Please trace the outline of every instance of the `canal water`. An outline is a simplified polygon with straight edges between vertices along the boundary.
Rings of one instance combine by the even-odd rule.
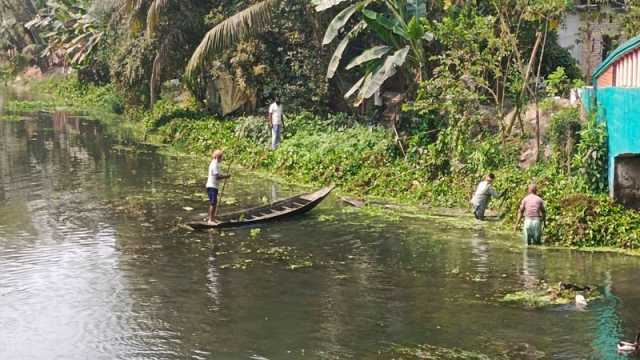
[[[617,359],[615,348],[617,339],[632,338],[640,327],[640,258],[612,254],[524,249],[515,236],[497,235],[485,224],[457,229],[455,222],[386,213],[372,213],[346,208],[332,196],[317,209],[301,217],[257,227],[208,232],[190,232],[181,225],[186,220],[203,218],[207,207],[203,190],[208,157],[190,158],[172,155],[150,146],[124,143],[96,121],[62,112],[39,112],[27,115],[3,114],[0,123],[0,359],[373,359],[394,357],[387,352],[391,347],[427,345],[517,359]],[[542,280],[553,284],[561,281],[598,286],[606,296],[581,311],[572,306],[531,309],[498,301],[507,293],[520,290]],[[267,203],[308,189],[235,169],[223,198],[223,210]]]

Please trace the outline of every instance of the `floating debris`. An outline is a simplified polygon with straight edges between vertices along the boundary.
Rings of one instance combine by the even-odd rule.
[[[560,282],[555,285],[547,285],[544,281],[540,281],[533,288],[522,290],[507,294],[499,301],[503,302],[520,304],[529,308],[540,308],[553,305],[565,305],[575,303],[578,308],[585,308],[588,302],[599,298],[603,295],[593,287],[585,286],[579,286]]]
[[[388,350],[380,352],[378,358],[389,359],[416,360],[426,359],[431,360],[441,359],[454,360],[505,360],[508,358],[504,356],[490,356],[477,352],[467,351],[455,348],[448,348],[429,345],[423,345],[408,346],[402,345],[394,345]]]
[[[328,221],[332,221],[336,220],[336,216],[332,215],[320,215],[318,218],[319,221],[324,222]]]
[[[354,207],[359,208],[365,206],[365,201],[362,199],[343,197],[339,198],[345,203]]]
[[[261,232],[262,231],[261,228],[254,228],[250,230],[250,237],[253,239],[257,238]]]

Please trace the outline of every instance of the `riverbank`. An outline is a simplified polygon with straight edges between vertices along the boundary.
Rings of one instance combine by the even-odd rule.
[[[479,225],[470,219],[461,224],[460,214],[446,209],[433,210],[444,216],[427,216],[427,208],[393,204],[360,209],[342,206],[334,196],[302,219],[212,232],[186,231],[175,224],[200,216],[207,209],[200,176],[206,156],[165,156],[157,147],[142,145],[115,145],[100,122],[63,112],[35,112],[20,121],[0,121],[0,160],[3,164],[0,197],[0,237],[3,242],[3,299],[10,311],[2,319],[34,319],[36,326],[17,326],[4,337],[17,344],[29,334],[42,333],[39,347],[26,351],[7,349],[5,357],[46,358],[62,343],[59,336],[47,337],[53,323],[57,334],[84,334],[81,342],[65,336],[61,357],[95,358],[132,357],[142,353],[161,357],[189,358],[195,353],[212,358],[246,357],[248,353],[276,359],[292,357],[412,358],[420,356],[505,359],[522,357],[523,349],[543,352],[547,357],[586,358],[615,352],[615,343],[592,346],[602,327],[603,313],[610,314],[607,324],[612,340],[631,338],[636,325],[638,257],[524,247],[512,235],[495,233],[495,223]],[[265,202],[300,191],[299,186],[266,178],[249,171],[235,171],[224,199],[226,209]],[[553,298],[538,293],[561,282],[615,291],[609,297],[592,301],[584,311],[577,311],[573,304],[561,305],[573,297]],[[470,332],[488,334],[481,338],[458,335]],[[61,316],[75,321],[59,321]]]
[[[272,174],[288,181],[313,186],[335,183],[342,192],[361,197],[380,197],[413,206],[417,214],[425,208],[467,208],[468,197],[484,173],[493,172],[497,175],[496,188],[507,192],[505,198],[494,202],[497,212],[503,215],[495,224],[504,231],[512,227],[519,200],[525,195],[528,183],[536,181],[547,203],[548,219],[545,235],[546,245],[579,248],[607,248],[633,252],[640,247],[640,213],[617,206],[604,194],[592,192],[582,178],[568,173],[554,161],[546,161],[525,170],[518,167],[519,150],[515,145],[505,144],[494,134],[488,133],[477,136],[473,144],[468,144],[459,163],[451,165],[452,170],[441,173],[436,172],[438,159],[433,158],[433,149],[426,149],[418,140],[421,134],[410,131],[405,155],[397,145],[391,131],[342,114],[316,115],[306,112],[288,113],[283,144],[275,151],[268,150],[269,133],[263,116],[249,116],[224,119],[199,111],[195,104],[187,99],[181,102],[161,100],[152,111],[126,109],[123,116],[136,130],[137,140],[167,145],[177,153],[197,155],[203,158],[214,148],[225,148],[228,160],[245,169]],[[7,108],[25,112],[46,106],[64,106],[79,110],[99,109],[113,113],[123,112],[123,106],[110,86],[102,87],[80,84],[68,78],[25,83],[40,93],[50,94],[49,99],[43,102],[14,102]],[[467,220],[453,220],[462,224]]]

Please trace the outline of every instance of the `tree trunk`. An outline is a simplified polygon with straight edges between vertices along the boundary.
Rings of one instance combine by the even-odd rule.
[[[539,107],[538,88],[538,84],[540,76],[542,64],[544,57],[546,43],[548,31],[548,26],[549,22],[546,20],[544,34],[544,38],[542,44],[536,77],[534,90],[534,94],[536,111],[536,162],[540,161],[540,145],[541,141],[540,136],[540,118]]]
[[[156,56],[153,63],[152,73],[149,84],[150,88],[150,109],[154,109],[153,108],[158,98],[159,94],[159,89],[161,73],[160,70],[162,61],[161,60],[161,56],[160,51]]]
[[[564,151],[565,157],[564,162],[565,160],[565,164],[564,164],[567,168],[567,174],[571,175],[571,154],[573,151],[573,140],[572,136],[571,131],[570,129],[567,129],[565,133],[566,141]]]
[[[525,91],[527,90],[529,78],[531,73],[531,68],[534,60],[535,60],[540,44],[542,40],[542,32],[538,31],[536,34],[536,39],[530,58],[529,62],[525,71],[522,88],[517,98],[517,102],[516,113],[514,117],[508,125],[504,135],[509,137],[510,133],[517,118],[520,122],[522,128],[521,112],[523,107],[524,95]]]

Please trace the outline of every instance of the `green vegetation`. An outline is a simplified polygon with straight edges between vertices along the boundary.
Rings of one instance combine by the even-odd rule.
[[[425,50],[425,42],[433,39],[433,35],[425,30],[427,6],[425,1],[415,0],[407,1],[397,0],[377,2],[361,0],[352,3],[338,13],[328,25],[323,40],[323,46],[332,43],[352,18],[361,18],[346,34],[337,46],[328,66],[327,79],[333,78],[349,45],[354,43],[357,38],[367,33],[371,34],[376,40],[371,47],[363,51],[346,65],[346,70],[357,68],[362,69],[362,76],[343,97],[348,98],[357,94],[356,104],[360,104],[380,90],[383,84],[396,74],[398,69],[409,68],[408,75],[420,81],[423,77],[427,58]],[[316,11],[321,12],[331,9],[341,1],[327,0],[314,0]],[[377,9],[374,5],[379,5]]]
[[[571,304],[575,302],[576,295],[582,295],[588,303],[589,302],[601,298],[602,294],[597,289],[587,288],[583,291],[578,291],[570,286],[568,287],[562,284],[549,285],[543,282],[539,282],[531,288],[507,294],[499,301],[503,302],[516,304],[530,308],[539,308],[556,305],[562,305]]]
[[[489,171],[497,174],[496,188],[507,191],[504,199],[494,202],[507,229],[513,223],[515,212],[530,182],[537,182],[547,203],[546,245],[636,248],[640,247],[640,215],[614,204],[606,195],[606,129],[593,118],[581,119],[577,108],[550,106],[552,96],[563,96],[583,78],[574,61],[558,44],[557,24],[567,12],[566,1],[487,0],[464,2],[412,0],[316,0],[310,3],[291,0],[234,1],[93,1],[89,0],[7,1],[0,4],[2,20],[0,72],[8,80],[26,68],[45,71],[74,70],[68,78],[31,83],[35,92],[50,95],[33,102],[9,102],[10,117],[29,111],[67,107],[91,114],[96,111],[124,114],[140,140],[168,144],[171,150],[203,156],[215,148],[224,148],[236,164],[308,184],[338,184],[341,190],[359,195],[387,197],[425,206],[465,208],[476,183]],[[284,142],[275,152],[268,149],[269,131],[264,120],[265,105],[278,95],[286,107]],[[531,109],[553,113],[546,134],[541,131],[541,119],[526,118]],[[373,105],[371,99],[378,90],[385,96],[383,110]],[[520,159],[525,150],[533,150],[533,161],[522,169]]]
[[[494,202],[502,214],[503,226],[510,229],[521,198],[525,195],[528,184],[535,180],[547,205],[548,219],[545,229],[545,245],[577,247],[606,247],[636,249],[640,247],[640,213],[626,210],[609,199],[602,191],[606,186],[606,179],[601,171],[606,160],[606,140],[604,128],[592,119],[583,125],[577,120],[578,112],[570,108],[557,112],[551,124],[550,141],[552,146],[566,150],[567,128],[576,144],[571,152],[555,150],[553,158],[524,170],[517,166],[519,153],[516,142],[501,144],[499,138],[490,133],[482,132],[454,146],[442,142],[431,143],[421,134],[419,125],[408,121],[404,124],[414,135],[406,141],[406,156],[402,152],[392,134],[385,128],[364,123],[357,118],[340,113],[319,117],[307,112],[288,114],[284,142],[275,152],[268,149],[269,134],[264,117],[248,116],[224,120],[198,110],[193,100],[180,104],[160,100],[152,111],[128,112],[135,123],[144,125],[146,138],[172,146],[175,150],[204,157],[214,148],[224,148],[234,163],[245,168],[272,173],[300,183],[319,185],[335,183],[344,191],[361,195],[394,198],[407,203],[422,204],[431,207],[453,207],[466,208],[469,195],[483,174],[493,172],[497,174],[496,187],[507,192],[505,198]],[[67,80],[42,82],[35,86],[57,96],[44,103],[17,102],[25,109],[63,103],[81,109],[93,104],[110,110],[116,102],[113,88],[88,86]]]

